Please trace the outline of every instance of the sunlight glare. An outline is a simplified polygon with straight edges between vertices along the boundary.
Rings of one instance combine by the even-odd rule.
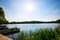
[[[31,3],[26,3],[28,4],[24,4],[24,7],[25,11],[31,12],[34,11],[34,5]]]
[[[31,4],[27,4],[26,7],[28,11],[33,11],[33,5]]]

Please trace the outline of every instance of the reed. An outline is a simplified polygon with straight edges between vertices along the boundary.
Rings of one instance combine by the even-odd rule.
[[[18,37],[17,40],[60,40],[60,26],[57,27],[57,28],[53,30],[54,29],[49,28],[51,29],[45,28],[47,29],[36,29],[36,31],[32,32],[31,30],[29,33],[25,32],[21,31],[23,32],[20,32]]]

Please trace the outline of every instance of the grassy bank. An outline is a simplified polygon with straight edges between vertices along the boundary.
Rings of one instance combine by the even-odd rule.
[[[53,30],[54,29],[47,29],[49,28],[43,29],[38,29],[34,32],[30,31],[29,33],[25,32],[21,31],[23,32],[20,32],[18,38],[15,40],[60,40],[60,26],[57,27],[57,28]]]

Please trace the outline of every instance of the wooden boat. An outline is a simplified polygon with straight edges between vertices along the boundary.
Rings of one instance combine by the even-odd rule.
[[[19,30],[21,29],[15,28],[10,28],[12,29],[8,29],[0,30],[0,34],[6,35],[13,34],[21,31]]]
[[[6,35],[11,34],[13,34],[21,31],[20,30],[19,28],[13,28],[9,29],[9,28],[5,26],[7,25],[0,25],[0,34]]]
[[[0,25],[0,30],[8,29],[9,28],[5,26],[7,25]]]
[[[9,28],[5,26],[7,25],[4,25],[0,24],[0,30],[8,29]]]

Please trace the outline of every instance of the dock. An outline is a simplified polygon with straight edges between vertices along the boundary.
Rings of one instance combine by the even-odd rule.
[[[10,38],[1,34],[0,35],[0,40],[14,40]]]

